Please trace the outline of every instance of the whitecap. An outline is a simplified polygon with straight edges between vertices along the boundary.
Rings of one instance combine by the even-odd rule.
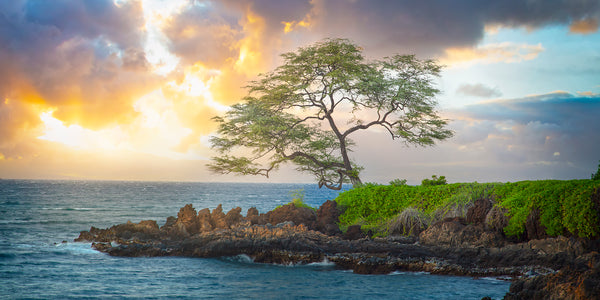
[[[331,266],[335,266],[335,263],[328,260],[326,256],[321,262],[316,262],[310,263],[307,265],[312,266],[327,267]]]

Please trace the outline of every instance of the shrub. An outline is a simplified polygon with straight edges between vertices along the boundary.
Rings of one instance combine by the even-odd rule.
[[[388,225],[388,234],[393,235],[399,235],[418,236],[421,232],[427,228],[428,224],[428,219],[423,212],[413,207],[409,207],[404,210],[398,215],[396,217],[392,218]]]
[[[423,179],[421,185],[424,186],[444,185],[447,184],[447,182],[445,176],[440,176],[438,179],[437,175],[432,175],[432,179]]]
[[[407,185],[407,180],[405,179],[395,179],[391,181],[390,180],[389,185],[394,186],[400,186]]]
[[[591,180],[600,180],[600,161],[598,167],[598,168],[596,172],[597,173],[592,173],[591,178]]]
[[[290,191],[290,195],[293,199],[287,204],[294,204],[294,206],[299,207],[309,208],[313,210],[316,210],[316,208],[310,206],[304,202],[304,198],[305,194],[303,189],[300,189],[296,190]],[[275,209],[279,208],[283,205],[279,205]]]
[[[510,219],[503,231],[509,236],[520,236],[524,233],[527,217],[533,209],[540,209],[540,222],[546,229],[546,233],[551,236],[557,236],[563,234],[565,230],[580,237],[591,237],[598,236],[600,232],[598,213],[591,199],[592,195],[596,188],[600,187],[600,182],[588,180],[569,180],[565,181],[553,180],[545,180],[541,181],[524,181],[506,184],[494,190],[500,206],[508,210],[507,214]]]
[[[497,183],[480,184],[476,183],[456,183],[454,184],[427,186],[411,186],[407,185],[395,186],[364,186],[340,193],[336,200],[343,208],[345,212],[340,217],[340,223],[347,226],[354,224],[361,220],[365,227],[377,227],[411,206],[429,216],[434,215],[436,211],[445,211],[444,215],[450,211],[458,210],[465,211],[469,204],[480,198],[489,198],[493,188]]]
[[[549,236],[556,236],[569,232],[580,237],[600,237],[600,209],[592,200],[592,196],[600,187],[600,181],[584,180],[542,180],[540,181],[523,181],[512,183],[461,183],[438,185],[411,186],[407,185],[366,185],[342,193],[335,199],[345,212],[340,217],[340,226],[359,224],[368,229],[384,228],[389,232],[388,224],[409,208],[419,211],[424,216],[428,216],[428,221],[433,222],[449,217],[465,216],[467,209],[478,199],[490,199],[496,203],[492,211],[496,214],[486,220],[489,226],[497,230],[503,230],[507,236],[522,236],[525,231],[525,224],[532,210],[536,209],[540,211],[540,221]]]

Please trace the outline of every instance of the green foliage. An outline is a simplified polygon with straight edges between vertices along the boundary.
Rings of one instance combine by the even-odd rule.
[[[592,194],[600,192],[600,181],[584,180],[543,180],[541,181],[524,181],[512,183],[460,183],[441,185],[423,185],[419,186],[397,185],[366,185],[341,193],[336,200],[343,208],[344,212],[340,217],[340,225],[345,226],[359,224],[368,229],[379,230],[381,234],[386,231],[390,222],[408,208],[419,210],[431,223],[448,216],[463,215],[467,209],[475,200],[483,198],[494,200],[498,206],[505,208],[510,219],[504,230],[508,236],[519,236],[524,233],[526,220],[533,209],[540,210],[540,221],[550,236],[557,236],[568,232],[580,237],[600,237],[600,213],[592,200]]]
[[[432,175],[432,179],[423,179],[421,183],[422,186],[426,186],[443,185],[447,184],[447,182],[445,176],[440,176],[438,179],[437,175]]]
[[[360,187],[341,193],[335,200],[346,210],[340,218],[340,223],[347,226],[360,223],[364,227],[369,229],[382,227],[391,218],[396,216],[407,208],[412,207],[421,211],[430,218],[445,216],[435,212],[446,211],[457,205],[465,206],[480,198],[490,197],[490,193],[497,184],[493,183],[486,184],[470,183],[454,183],[456,184],[425,186],[411,186],[407,185],[393,186],[373,185]]]
[[[407,180],[405,179],[395,179],[391,181],[390,180],[389,185],[394,186],[400,186],[407,185]]]
[[[581,237],[591,237],[600,235],[598,212],[591,199],[592,195],[596,189],[600,187],[600,182],[587,180],[569,180],[565,181],[553,180],[545,180],[541,181],[524,181],[506,184],[496,189],[494,193],[499,201],[500,206],[508,209],[509,225],[503,229],[508,236],[521,236],[524,232],[527,218],[533,209],[540,209],[540,221],[550,236],[557,236],[568,232]]]
[[[597,173],[592,173],[591,178],[591,180],[600,180],[600,161],[598,167],[598,168],[596,172]]]
[[[428,146],[452,136],[453,132],[445,128],[448,121],[440,118],[435,110],[437,104],[436,95],[440,92],[434,85],[434,79],[441,73],[441,68],[434,60],[419,60],[413,55],[396,55],[378,60],[366,60],[362,54],[362,48],[345,39],[327,39],[312,45],[300,48],[296,51],[283,54],[283,64],[271,72],[259,75],[258,79],[249,83],[249,92],[242,103],[234,105],[223,116],[214,118],[218,125],[218,135],[210,139],[213,148],[220,154],[208,165],[211,171],[224,174],[260,175],[267,176],[286,162],[294,164],[300,172],[312,174],[320,185],[333,189],[341,189],[343,183],[361,184],[360,172],[363,168],[353,161],[349,155],[354,144],[350,137],[353,133],[377,127],[384,129],[394,139],[398,138],[408,144]],[[352,113],[339,113],[339,110],[347,110]],[[250,153],[247,155],[235,156],[240,153]]]
[[[312,209],[312,210],[316,210],[316,208],[310,206],[304,202],[304,198],[305,194],[304,189],[297,189],[299,190],[294,190],[290,191],[290,195],[293,199],[287,204],[292,204],[297,207],[302,207]],[[276,209],[281,207],[281,205],[280,205],[275,208]]]

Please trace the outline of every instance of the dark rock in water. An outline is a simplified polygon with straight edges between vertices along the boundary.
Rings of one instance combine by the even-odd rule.
[[[548,237],[545,228],[541,223],[540,216],[540,209],[532,209],[526,220],[525,228],[525,232],[527,240],[539,239],[543,239]]]
[[[266,216],[268,223],[273,224],[277,224],[282,223],[286,221],[291,221],[295,224],[303,224],[308,227],[311,227],[316,220],[316,214],[314,210],[309,208],[303,207],[298,207],[291,203],[290,204],[284,205],[273,210],[268,212]]]
[[[489,199],[482,198],[475,201],[472,207],[468,208],[466,215],[466,219],[467,223],[480,224],[485,223],[486,217],[488,213],[492,208],[493,204]]]
[[[361,227],[360,225],[352,225],[347,228],[347,231],[343,234],[343,238],[347,240],[357,240],[366,237],[366,234],[362,232]]]
[[[139,223],[126,222],[128,223],[113,226],[107,229],[100,229],[93,227],[91,227],[90,231],[82,231],[79,237],[74,241],[79,242],[87,241],[90,242],[100,242],[105,243],[114,241],[119,243],[128,241],[143,242],[155,240],[160,238],[160,230],[155,220],[146,220]]]
[[[338,225],[339,221],[339,217],[341,213],[337,206],[337,202],[328,200],[324,203],[323,203],[317,211],[317,218],[314,224],[314,229],[328,235],[339,235],[342,233]]]

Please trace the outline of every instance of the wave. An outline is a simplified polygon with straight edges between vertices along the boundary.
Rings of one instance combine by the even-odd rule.
[[[330,261],[325,257],[323,261],[319,262],[317,262],[309,263],[308,266],[328,267],[335,266],[335,263]]]
[[[241,254],[234,256],[222,257],[221,259],[226,261],[233,262],[248,264],[250,263],[254,263],[254,259],[251,257],[245,254]]]
[[[425,271],[412,272],[404,271],[395,271],[388,274],[389,275],[424,275],[430,275],[430,273]]]

